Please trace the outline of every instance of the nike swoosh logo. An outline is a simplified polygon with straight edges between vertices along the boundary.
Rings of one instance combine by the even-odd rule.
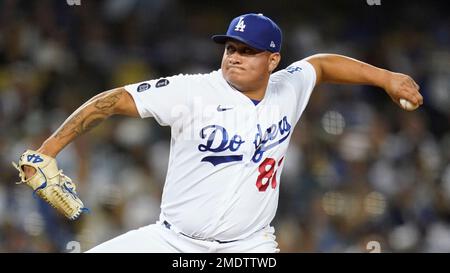
[[[218,111],[220,112],[230,110],[234,108],[232,107],[227,107],[229,108],[225,107],[221,107],[221,105],[218,105],[217,110]]]

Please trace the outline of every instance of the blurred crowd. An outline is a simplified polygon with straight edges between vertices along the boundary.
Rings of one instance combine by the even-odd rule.
[[[65,148],[57,157],[59,166],[77,185],[77,190],[90,211],[72,223],[64,219],[39,198],[33,198],[31,188],[13,183],[20,180],[11,165],[26,148],[36,149],[81,104],[97,93],[127,84],[174,74],[207,72],[219,68],[223,48],[209,40],[210,35],[224,32],[232,18],[245,12],[261,12],[278,22],[284,33],[281,68],[312,54],[324,52],[343,54],[385,68],[410,75],[420,85],[425,105],[413,113],[400,110],[381,89],[369,86],[323,85],[316,88],[306,109],[294,132],[281,180],[278,213],[273,223],[281,252],[450,252],[450,17],[444,2],[382,1],[380,6],[371,6],[365,1],[276,1],[229,1],[117,0],[79,1],[81,5],[69,5],[67,1],[36,1],[2,0],[0,4],[0,252],[60,252],[83,251],[129,230],[153,223],[158,219],[160,201],[169,155],[170,129],[157,124],[154,120],[113,117]]]

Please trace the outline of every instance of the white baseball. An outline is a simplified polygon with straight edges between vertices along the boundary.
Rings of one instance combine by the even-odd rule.
[[[403,99],[399,99],[401,100],[399,101],[401,105],[404,109],[408,111],[412,111],[418,108],[419,105],[418,104],[414,104],[407,100],[402,98]]]

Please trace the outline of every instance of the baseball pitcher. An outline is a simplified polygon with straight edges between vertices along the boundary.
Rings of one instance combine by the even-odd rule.
[[[81,106],[36,150],[28,150],[21,156],[18,164],[14,164],[19,171],[22,182],[31,187],[36,193],[70,219],[76,219],[85,208],[77,194],[74,183],[58,169],[55,158],[62,149],[79,135],[84,133],[112,115],[123,115],[139,118],[154,117],[160,125],[171,127],[171,144],[167,175],[162,197],[160,218],[157,222],[126,233],[92,248],[89,252],[279,252],[271,223],[276,213],[279,195],[280,179],[285,161],[290,159],[285,157],[294,128],[306,107],[314,87],[322,83],[366,84],[383,88],[395,103],[406,110],[412,110],[424,103],[418,85],[409,76],[378,68],[348,57],[331,54],[317,54],[295,62],[288,66],[275,72],[281,58],[282,32],[275,22],[261,14],[244,14],[233,19],[225,35],[216,35],[211,38],[219,44],[224,44],[224,51],[220,68],[208,74],[180,75],[145,81],[106,91],[95,96]]]

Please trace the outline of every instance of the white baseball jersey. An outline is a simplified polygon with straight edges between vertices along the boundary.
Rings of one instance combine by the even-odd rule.
[[[132,95],[141,118],[154,117],[159,124],[171,126],[171,143],[168,170],[162,197],[160,220],[165,220],[184,233],[191,236],[205,239],[232,240],[242,239],[268,226],[273,219],[277,210],[281,173],[285,156],[293,130],[307,104],[316,81],[315,70],[311,64],[303,60],[294,63],[287,68],[272,74],[264,98],[257,105],[246,96],[228,84],[223,77],[221,69],[208,74],[180,75],[137,83],[124,87]]]

